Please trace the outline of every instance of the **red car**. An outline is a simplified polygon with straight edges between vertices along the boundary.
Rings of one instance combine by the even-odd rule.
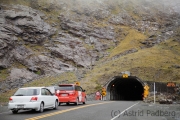
[[[84,89],[82,89],[82,87],[75,84],[63,84],[59,85],[59,90],[56,91],[56,95],[58,96],[60,103],[59,101],[59,105],[62,103],[66,103],[68,105],[70,103],[75,103],[77,106],[80,102],[81,103],[85,104],[86,102],[86,94]]]

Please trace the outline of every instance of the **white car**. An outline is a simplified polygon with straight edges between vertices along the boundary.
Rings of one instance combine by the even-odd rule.
[[[14,95],[9,98],[8,109],[13,111],[12,112],[12,113],[16,113],[20,110],[33,110],[37,111],[42,112],[45,110],[43,109],[50,108],[57,109],[59,101],[58,102],[58,97],[50,92],[47,88],[43,87],[27,87],[23,88],[20,88],[16,91]]]

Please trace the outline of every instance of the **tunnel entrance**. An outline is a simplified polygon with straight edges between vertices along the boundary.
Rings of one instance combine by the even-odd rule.
[[[138,100],[143,100],[144,84],[140,79],[134,76],[128,76],[128,78],[124,78],[121,76],[117,76],[119,77],[114,77],[113,80],[110,81],[108,85],[107,83],[107,99],[112,100],[127,100],[131,101]]]

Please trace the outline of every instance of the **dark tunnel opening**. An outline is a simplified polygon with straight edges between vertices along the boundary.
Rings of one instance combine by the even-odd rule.
[[[108,99],[113,100],[123,100],[132,101],[139,100],[143,100],[143,96],[144,88],[143,82],[138,79],[137,77],[129,76],[128,78],[116,77],[115,78],[115,79],[111,81],[107,87],[108,93],[109,91],[110,98]]]

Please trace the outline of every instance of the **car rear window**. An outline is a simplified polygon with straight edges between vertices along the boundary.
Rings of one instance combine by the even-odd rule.
[[[59,85],[61,91],[62,90],[74,90],[74,89],[73,85]]]
[[[52,86],[48,87],[45,87],[51,91],[51,93],[55,94],[54,93],[58,90],[60,90],[60,87],[58,86]]]
[[[14,96],[28,96],[39,95],[40,91],[40,89],[19,89],[15,92]]]
[[[60,87],[58,86],[53,87],[56,89],[54,90],[60,90]]]

